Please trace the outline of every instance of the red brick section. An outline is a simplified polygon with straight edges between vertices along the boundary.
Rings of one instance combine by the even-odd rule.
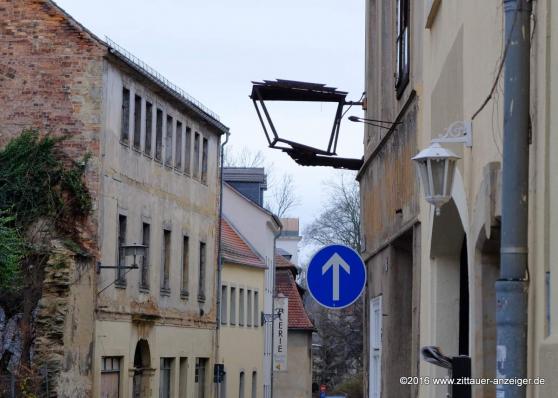
[[[96,205],[100,188],[100,140],[102,113],[103,58],[108,49],[53,3],[47,0],[0,0],[0,145],[2,146],[25,129],[37,129],[43,134],[66,135],[70,138],[64,143],[64,150],[72,159],[79,159],[87,152],[91,153],[92,158],[86,172],[86,182]],[[96,228],[95,217],[91,217],[88,223],[82,226],[81,234],[84,242],[95,253]]]
[[[290,329],[314,331],[315,330],[313,325],[308,316],[304,307],[295,279],[296,271],[294,273],[292,269],[296,270],[296,266],[281,256],[277,255],[275,256],[276,268],[276,279],[275,283],[276,287],[276,294],[282,294],[288,298],[288,328]]]
[[[223,219],[221,229],[221,238],[223,258],[225,261],[237,264],[252,266],[264,269],[267,268],[264,262],[260,258],[248,245],[238,233],[233,228],[227,221]]]

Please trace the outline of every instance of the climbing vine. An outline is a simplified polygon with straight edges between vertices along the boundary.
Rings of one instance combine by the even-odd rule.
[[[91,198],[82,178],[86,167],[88,156],[77,162],[68,158],[61,149],[66,138],[62,137],[40,136],[37,131],[25,131],[17,137],[11,140],[0,152],[0,293],[13,293],[23,288],[24,272],[30,267],[24,267],[25,259],[39,255],[48,255],[35,246],[34,235],[29,231],[40,221],[54,228],[57,234],[67,235],[70,240],[72,236],[72,227],[79,218],[87,215],[91,208]]]

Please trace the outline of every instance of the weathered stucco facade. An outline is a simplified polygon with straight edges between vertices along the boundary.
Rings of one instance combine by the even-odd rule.
[[[462,354],[471,356],[473,378],[495,378],[497,369],[495,283],[500,273],[501,171],[503,140],[503,86],[501,80],[494,86],[504,49],[504,17],[502,1],[458,2],[435,0],[424,2],[397,2],[410,8],[405,23],[409,30],[410,64],[409,85],[393,105],[397,90],[389,77],[396,69],[396,10],[387,2],[367,1],[367,117],[402,122],[389,133],[373,132],[374,136],[365,140],[365,165],[359,174],[362,193],[362,221],[366,247],[364,255],[369,259],[369,299],[381,296],[379,329],[370,331],[367,341],[369,363],[367,380],[380,380],[380,389],[368,384],[367,396],[399,396],[439,397],[447,393],[448,387],[424,383],[419,386],[400,386],[400,376],[446,377],[446,370],[420,360],[418,348],[437,345],[448,356]],[[533,2],[531,53],[531,113],[529,197],[529,267],[528,378],[545,377],[545,385],[527,387],[528,397],[550,397],[555,395],[556,366],[555,309],[556,273],[553,268],[554,248],[552,244],[556,226],[554,209],[556,185],[554,169],[556,88],[552,77],[556,44],[557,10],[547,1]],[[439,216],[425,200],[412,170],[411,157],[457,121],[472,121],[473,144],[471,148],[458,144],[443,144],[459,156],[450,203],[443,206]],[[386,253],[374,249],[391,236],[408,241],[400,243],[407,248],[403,253],[395,242]],[[473,386],[473,397],[495,397],[495,385]],[[412,265],[413,271],[406,270],[390,283],[389,275],[396,265],[404,263]],[[415,90],[416,106],[403,107],[407,90]],[[380,368],[373,368],[374,345],[378,343],[381,351]],[[384,152],[369,148],[368,142],[377,140],[390,150]],[[393,366],[403,356],[412,360],[410,368]],[[408,136],[389,149],[389,139]],[[412,231],[397,235],[397,231],[412,223]],[[405,327],[394,335],[392,326],[395,322]],[[394,341],[403,342],[404,350],[393,349]],[[412,279],[412,293],[402,293],[410,285],[405,279]],[[398,167],[390,169],[393,159],[397,159]],[[385,301],[391,302],[396,311],[391,311]],[[379,309],[377,300],[371,309]],[[372,162],[366,162],[371,153]]]
[[[56,267],[46,266],[42,292],[37,311],[34,361],[38,367],[48,363],[51,395],[65,397],[110,395],[128,396],[139,391],[144,396],[162,395],[200,397],[202,384],[206,398],[213,393],[212,372],[216,344],[216,279],[218,214],[220,189],[218,168],[220,136],[229,130],[212,113],[136,64],[120,49],[116,50],[93,35],[49,0],[0,1],[0,106],[0,144],[4,144],[26,129],[36,129],[42,134],[66,135],[62,150],[72,159],[80,161],[86,153],[90,156],[84,179],[93,199],[93,210],[85,223],[79,225],[79,237],[74,237],[89,253],[85,259],[55,244]],[[121,245],[142,244],[147,247],[147,256],[136,259],[140,269],[123,270],[103,269],[97,272],[95,263],[103,266],[132,265],[132,257],[121,255]]]

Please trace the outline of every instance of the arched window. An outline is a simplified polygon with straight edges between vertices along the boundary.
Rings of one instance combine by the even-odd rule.
[[[242,371],[240,372],[239,385],[239,398],[244,398],[245,384],[245,375],[244,371]]]
[[[254,371],[252,373],[252,379],[251,398],[256,398],[257,396],[257,373],[258,372]]]

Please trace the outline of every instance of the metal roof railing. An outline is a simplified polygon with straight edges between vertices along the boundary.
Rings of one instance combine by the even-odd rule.
[[[140,69],[161,85],[174,93],[186,102],[191,104],[214,119],[220,121],[219,116],[214,112],[166,78],[149,65],[121,46],[105,35],[106,44],[113,50],[119,53],[123,57]]]

